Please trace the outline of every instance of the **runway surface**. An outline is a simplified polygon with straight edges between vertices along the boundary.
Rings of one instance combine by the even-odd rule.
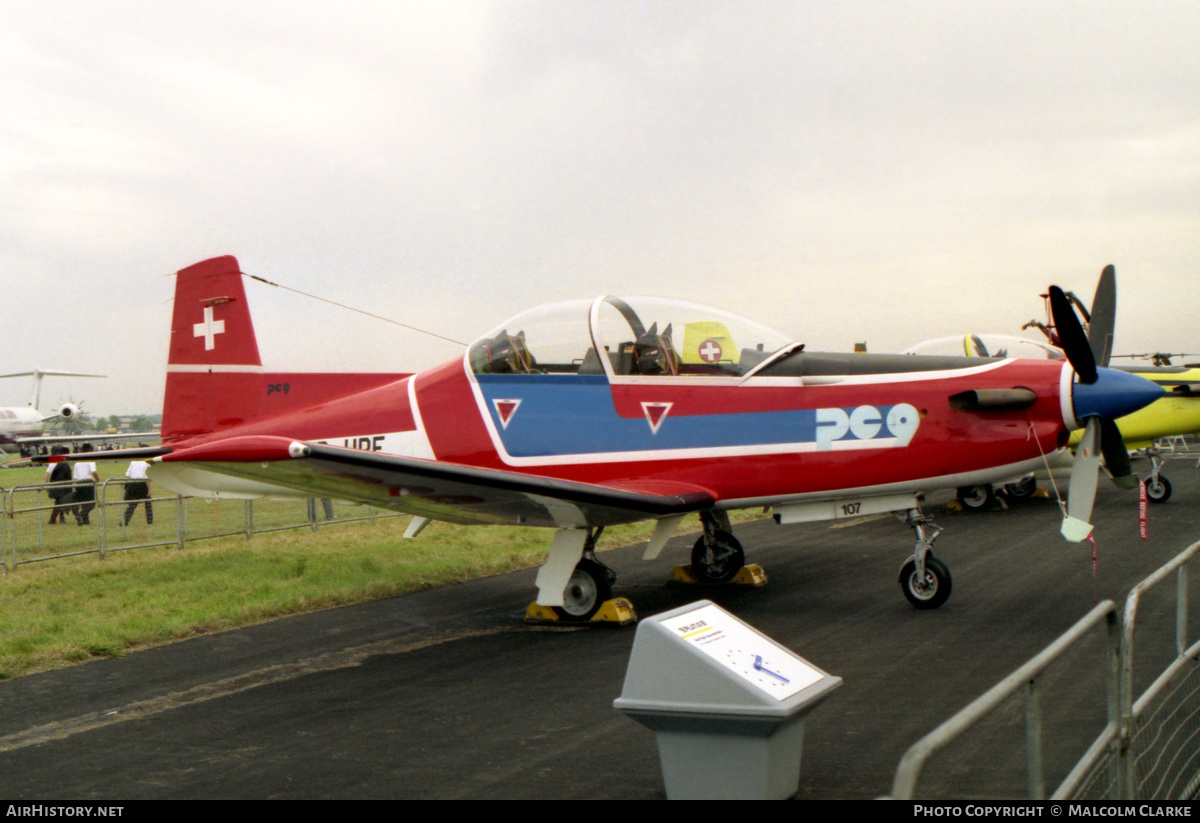
[[[633,628],[531,629],[520,618],[534,594],[533,569],[451,587],[310,614],[0,683],[0,796],[9,799],[282,798],[663,798],[665,794],[654,735],[615,709],[635,633]],[[693,536],[678,536],[657,561],[641,562],[641,546],[601,554],[620,576],[614,594],[630,599],[643,617],[702,599],[712,600],[845,683],[807,721],[798,798],[873,798],[889,793],[898,761],[909,746],[1051,642],[1104,598],[1116,599],[1200,537],[1200,478],[1190,463],[1167,465],[1175,492],[1170,502],[1150,509],[1150,541],[1138,538],[1136,496],[1102,482],[1095,511],[1099,553],[1059,538],[1060,512],[1052,499],[1019,502],[1006,512],[973,514],[945,511],[946,495],[932,497],[929,507],[945,530],[934,549],[953,574],[953,595],[939,611],[915,611],[902,596],[896,577],[912,549],[911,531],[891,516],[784,527],[765,520],[736,528],[750,562],[762,564],[771,580],[763,590],[666,585],[672,566],[686,563]],[[917,789],[920,798],[1021,797],[1024,790],[1024,702],[1018,699],[927,768]],[[1048,783],[1055,785],[1104,725],[1099,635],[1052,671],[1046,698]],[[1141,642],[1138,675],[1142,687],[1173,636],[1173,607],[1165,596],[1149,603],[1141,626],[1160,625]]]

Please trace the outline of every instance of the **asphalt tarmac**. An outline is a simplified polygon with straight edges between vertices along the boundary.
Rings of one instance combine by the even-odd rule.
[[[76,800],[311,798],[653,799],[666,797],[654,734],[612,707],[621,692],[635,628],[537,628],[521,621],[534,592],[534,569],[430,591],[305,615],[0,683],[0,798]],[[931,497],[928,508],[945,529],[934,549],[953,574],[953,595],[938,611],[915,611],[903,597],[896,578],[912,549],[911,531],[891,516],[790,527],[763,520],[736,528],[750,562],[762,565],[770,578],[764,589],[667,585],[672,566],[685,563],[695,535],[675,537],[657,561],[643,562],[637,545],[600,555],[620,575],[614,594],[628,598],[643,617],[703,599],[711,600],[845,683],[807,719],[798,798],[875,798],[889,793],[897,765],[908,747],[1050,643],[1105,597],[1121,602],[1129,589],[1200,538],[1200,472],[1189,462],[1168,465],[1175,492],[1169,503],[1151,507],[1148,542],[1138,536],[1136,496],[1101,483],[1094,516],[1098,546],[1066,544],[1058,534],[1060,513],[1053,499],[1017,502],[1006,512],[966,513],[946,510],[947,495]],[[1025,796],[1024,702],[1018,698],[926,767],[916,793],[922,798],[1012,798]],[[1104,725],[1105,694],[1098,634],[1052,669],[1045,698],[1047,783],[1055,786]],[[1166,658],[1174,630],[1171,597],[1148,601],[1139,629],[1139,687]]]

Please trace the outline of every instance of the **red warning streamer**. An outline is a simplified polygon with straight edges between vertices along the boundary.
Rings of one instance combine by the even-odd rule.
[[[1139,480],[1139,531],[1142,541],[1148,541],[1148,496],[1147,485],[1144,480]]]

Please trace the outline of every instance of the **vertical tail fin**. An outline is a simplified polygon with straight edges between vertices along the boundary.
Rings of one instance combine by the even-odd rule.
[[[239,384],[245,381],[242,375],[259,373],[263,370],[238,261],[232,256],[223,256],[201,262],[177,272],[162,426],[164,442],[178,437],[206,433],[243,422],[255,414],[255,404]]]
[[[245,368],[261,368],[261,361],[238,262],[232,255],[207,260],[184,269],[177,273],[168,365],[182,367],[179,371],[196,370],[192,367],[237,366]]]

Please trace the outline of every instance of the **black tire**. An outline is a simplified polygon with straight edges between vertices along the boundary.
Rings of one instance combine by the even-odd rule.
[[[951,576],[946,566],[929,553],[925,560],[925,579],[923,585],[917,580],[915,560],[910,559],[902,568],[899,580],[906,599],[917,609],[936,609],[945,603],[950,595],[952,587]]]
[[[564,590],[564,606],[552,608],[563,622],[581,622],[589,620],[596,614],[605,601],[611,599],[611,584],[609,578],[609,571],[599,563],[589,560],[582,560],[575,568]]]
[[[733,535],[724,531],[716,530],[711,541],[702,535],[694,545],[691,557],[691,567],[693,575],[702,583],[716,584],[729,582],[744,565],[745,561],[743,548]]]
[[[966,510],[981,511],[990,507],[994,501],[994,491],[990,485],[974,485],[976,486],[961,487],[956,490],[958,500]]]
[[[1013,499],[1022,499],[1030,497],[1037,488],[1037,484],[1036,480],[1032,475],[1014,483],[1004,485],[1004,493],[1009,497]]]
[[[1172,492],[1172,487],[1169,481],[1165,476],[1159,475],[1156,482],[1153,477],[1145,479],[1147,490],[1147,497],[1150,502],[1157,503],[1164,503],[1168,501]]]

